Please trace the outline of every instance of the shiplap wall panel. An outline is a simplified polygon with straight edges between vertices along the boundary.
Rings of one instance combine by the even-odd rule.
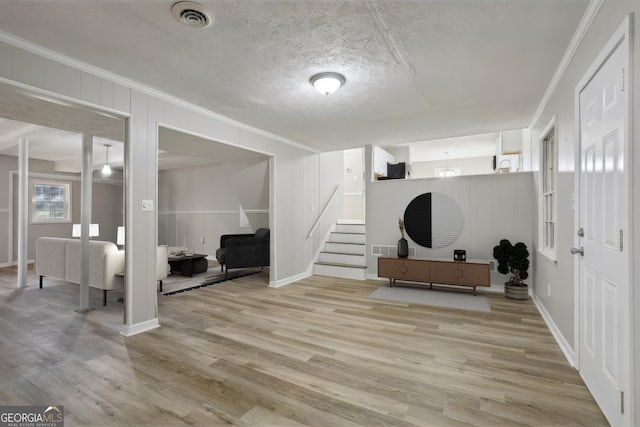
[[[113,100],[112,105],[114,109],[119,111],[126,112],[130,112],[131,96],[131,90],[124,86],[118,84],[114,84],[113,89]],[[160,116],[162,116],[163,111],[159,111],[156,113]],[[159,104],[164,104],[162,103],[156,102],[156,106],[159,107]]]
[[[49,60],[45,60],[45,77],[44,88],[47,90],[58,93],[78,99],[81,99],[81,78],[82,72],[61,63]]]
[[[101,103],[101,91],[102,79],[96,76],[86,72],[81,72],[80,79],[81,90],[81,94],[80,98],[85,101],[98,105],[102,104]]]
[[[9,79],[11,78],[12,60],[12,55],[13,47],[4,43],[0,42],[0,77]]]
[[[115,84],[114,83],[104,79],[101,79],[101,86],[100,103],[103,107],[112,108],[114,107],[114,88]]]
[[[132,114],[136,119],[131,121],[130,138],[130,143],[125,146],[128,154],[129,187],[127,193],[127,202],[129,206],[127,221],[127,257],[129,261],[126,279],[128,285],[127,294],[127,306],[132,308],[131,317],[127,319],[129,325],[142,324],[157,317],[156,308],[156,294],[151,295],[151,291],[156,292],[155,279],[155,264],[156,236],[157,228],[155,211],[141,211],[141,201],[147,199],[156,200],[155,175],[155,157],[157,156],[156,135],[149,132],[149,121],[156,119],[151,112],[150,97],[137,91],[133,91],[131,104]],[[133,263],[133,253],[136,258]]]
[[[16,81],[42,89],[45,87],[45,59],[35,54],[20,49],[14,48],[12,54],[11,64],[12,64],[11,78]]]

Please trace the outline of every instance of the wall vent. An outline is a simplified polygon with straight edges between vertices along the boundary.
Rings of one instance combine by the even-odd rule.
[[[397,256],[397,245],[392,246],[388,245],[371,245],[371,255],[378,256]],[[409,256],[415,256],[416,252],[416,247],[409,247]]]

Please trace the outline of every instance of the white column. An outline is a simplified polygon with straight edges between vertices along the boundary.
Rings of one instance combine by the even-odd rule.
[[[28,164],[28,141],[23,137],[19,137],[19,171],[18,194],[18,287],[22,288],[27,286],[28,250],[28,235],[29,213]]]
[[[165,103],[151,98],[137,91],[131,90],[131,118],[127,120],[127,134],[125,144],[125,166],[126,196],[125,212],[126,218],[125,281],[126,324],[121,332],[126,337],[161,326],[158,318],[156,269],[157,233],[157,217],[155,209],[157,197],[157,143],[158,131],[157,122],[162,122],[165,112]],[[142,200],[152,200],[154,206],[152,210],[142,210]]]
[[[93,136],[88,134],[83,134],[82,161],[81,205],[81,260],[80,293],[79,312],[91,310],[89,303],[89,230],[91,221],[92,193],[92,183],[93,165],[92,161],[93,153]]]

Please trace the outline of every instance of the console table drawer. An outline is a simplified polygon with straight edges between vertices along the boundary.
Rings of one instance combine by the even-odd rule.
[[[429,277],[429,263],[425,263],[418,260],[395,258],[378,258],[378,276],[402,280],[417,281],[428,281]]]
[[[482,264],[475,264],[463,262],[431,262],[430,281],[434,283],[453,284],[480,286],[490,286],[490,278],[488,265]]]

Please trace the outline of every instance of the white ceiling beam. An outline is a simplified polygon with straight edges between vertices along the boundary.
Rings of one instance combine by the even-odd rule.
[[[0,136],[0,152],[14,146],[17,146],[19,141],[18,138],[23,137],[27,137],[31,134],[41,129],[41,126],[30,124],[25,125],[7,132]]]

